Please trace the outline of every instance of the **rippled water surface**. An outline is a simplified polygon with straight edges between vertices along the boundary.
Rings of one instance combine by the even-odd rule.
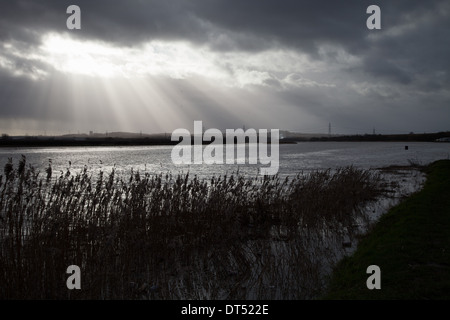
[[[151,173],[186,173],[206,177],[239,171],[251,175],[257,175],[259,166],[268,166],[259,164],[255,165],[246,163],[241,165],[233,164],[218,164],[210,165],[204,164],[182,165],[174,165],[171,158],[172,146],[132,146],[128,147],[63,147],[41,148],[0,148],[0,174],[3,173],[4,164],[11,158],[16,166],[22,154],[27,157],[27,162],[43,172],[51,159],[54,172],[65,171],[70,167],[71,172],[75,173],[81,171],[85,166],[92,171],[102,170],[107,173],[115,166],[116,172],[126,174],[132,170]],[[448,159],[450,155],[450,143],[394,142],[303,142],[295,144],[280,144],[279,149],[280,156],[279,163],[279,176],[292,175],[302,171],[340,167],[351,165],[362,168],[376,168],[392,165],[407,165],[412,161],[416,163],[425,164],[441,159]]]

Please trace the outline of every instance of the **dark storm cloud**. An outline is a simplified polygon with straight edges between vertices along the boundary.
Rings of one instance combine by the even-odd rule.
[[[450,56],[450,40],[449,36],[450,24],[450,3],[444,1],[424,2],[422,6],[405,6],[406,9],[398,11],[397,15],[388,20],[384,19],[384,29],[378,40],[368,41],[368,48],[362,56],[364,60],[364,70],[375,77],[401,84],[415,84],[423,90],[439,90],[449,85],[449,77],[450,63],[447,57]]]
[[[450,20],[448,15],[439,17],[439,10],[449,10],[444,1],[421,1],[417,0],[375,1],[382,9],[382,30],[375,31],[383,35],[409,18],[411,25],[425,13],[434,18],[419,29],[400,36],[374,42],[368,40],[368,31],[365,27],[367,16],[366,9],[374,1],[358,0],[343,1],[255,0],[240,1],[220,0],[196,1],[192,0],[124,1],[90,1],[86,0],[70,1],[10,1],[2,0],[0,7],[0,38],[4,41],[11,39],[33,46],[40,42],[39,36],[49,31],[66,32],[65,22],[68,16],[65,11],[70,4],[78,4],[82,10],[82,32],[70,33],[86,39],[98,39],[120,45],[132,46],[148,40],[185,40],[198,44],[206,45],[217,51],[260,51],[276,48],[293,48],[309,54],[314,58],[319,59],[318,51],[323,43],[342,47],[349,53],[365,57],[366,71],[376,77],[386,78],[403,83],[410,81],[411,75],[407,73],[421,68],[436,70],[448,68],[449,45],[448,36]],[[407,65],[400,69],[396,64],[401,60],[407,60]]]
[[[307,51],[312,51],[322,41],[336,43],[355,51],[366,44],[360,40],[368,34],[364,27],[367,16],[365,10],[374,1],[356,0],[345,1],[253,0],[241,1],[219,0],[197,1],[192,0],[124,1],[89,0],[67,1],[34,1],[30,0],[14,1],[2,0],[0,10],[2,17],[0,34],[2,38],[16,38],[21,31],[47,32],[52,30],[58,32],[65,31],[66,9],[70,4],[76,4],[82,8],[83,37],[90,37],[113,42],[130,44],[148,39],[181,39],[209,43],[218,35],[225,34],[237,50],[246,49],[262,49],[277,42],[280,46],[292,46]],[[433,8],[439,1],[415,1],[407,0],[387,1],[375,1],[383,8],[383,21],[386,28],[395,24],[402,15]],[[252,38],[256,41],[246,42]]]
[[[391,61],[387,59],[381,59],[377,56],[369,55],[365,60],[365,71],[376,77],[380,78],[387,81],[391,81],[403,84],[407,84],[411,83],[413,75],[409,74],[408,71],[400,69],[400,67]]]
[[[117,46],[137,46],[149,40],[183,40],[199,46],[206,46],[215,53],[232,52],[243,53],[251,56],[267,50],[290,50],[307,55],[313,61],[323,62],[328,70],[316,76],[319,83],[335,83],[337,87],[283,87],[281,79],[274,77],[263,80],[263,90],[271,92],[282,101],[306,110],[318,117],[340,119],[347,117],[347,121],[360,122],[380,104],[385,104],[383,112],[390,109],[403,110],[406,103],[411,110],[423,109],[424,95],[439,111],[439,119],[445,114],[444,104],[448,106],[450,82],[450,3],[445,0],[369,0],[304,1],[300,0],[249,0],[241,1],[219,0],[204,0],[112,1],[102,0],[48,1],[22,0],[16,1],[0,0],[0,43],[14,43],[15,51],[31,52],[41,44],[41,36],[49,32],[66,33],[83,40],[99,40],[109,42]],[[0,95],[2,103],[1,117],[22,116],[28,112],[29,117],[47,115],[38,109],[29,110],[19,89],[28,87],[29,94],[40,91],[39,86],[50,86],[51,79],[47,79],[40,84],[17,76],[17,74],[38,74],[54,71],[49,65],[11,52],[0,44]],[[82,31],[68,31],[66,27],[66,8],[73,4],[80,6],[82,13]],[[369,31],[366,27],[366,8],[372,4],[380,5],[382,12],[382,30]],[[357,59],[358,63],[342,63],[341,51]],[[372,118],[382,118],[387,116],[381,112]],[[68,88],[64,93],[70,95]]]
[[[154,39],[190,39],[195,40],[198,27],[191,21],[192,17],[186,7],[186,3],[180,0],[164,1],[141,1],[137,0],[125,1],[89,1],[85,0],[73,1],[33,1],[29,0],[15,1],[6,1],[2,0],[0,5],[1,27],[0,36],[2,40],[17,39],[28,42],[32,42],[37,39],[37,35],[51,31],[58,32],[66,32],[66,20],[69,15],[65,13],[68,6],[74,4],[78,5],[81,9],[82,15],[82,37],[112,42],[118,44],[132,45],[144,41]]]

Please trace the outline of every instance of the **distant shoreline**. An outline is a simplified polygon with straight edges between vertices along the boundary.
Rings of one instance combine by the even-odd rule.
[[[65,147],[102,146],[146,146],[177,145],[179,141],[171,141],[170,135],[162,134],[148,135],[142,137],[129,137],[97,136],[93,137],[81,135],[63,136],[36,136],[14,137],[3,135],[0,139],[0,147]],[[367,134],[363,135],[317,135],[319,136],[291,133],[287,132],[279,142],[281,144],[294,144],[298,142],[319,142],[323,141],[328,142],[435,142],[439,139],[445,139],[450,137],[450,132],[427,133],[421,134],[407,134],[385,135],[380,134],[372,135]],[[203,141],[203,144],[209,144],[209,141]]]

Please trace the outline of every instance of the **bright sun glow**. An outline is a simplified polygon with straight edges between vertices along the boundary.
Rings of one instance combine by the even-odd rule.
[[[101,44],[90,42],[83,42],[61,37],[57,35],[50,35],[45,38],[41,48],[48,58],[49,63],[53,65],[58,70],[68,73],[101,76],[110,77],[120,72],[117,61],[122,55],[121,49],[112,48]]]
[[[184,78],[191,75],[200,74],[212,76],[219,76],[207,55],[201,50],[195,50],[184,43],[178,42],[167,43],[156,41],[148,43],[136,48],[128,48],[114,47],[105,43],[86,41],[81,41],[63,37],[56,34],[51,34],[44,37],[41,49],[47,57],[47,61],[60,71],[67,73],[79,74],[103,77],[112,77],[116,76],[135,77],[145,75],[164,75],[175,78]]]

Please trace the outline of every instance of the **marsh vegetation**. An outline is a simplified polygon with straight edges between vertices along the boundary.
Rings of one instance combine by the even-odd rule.
[[[277,176],[249,177],[238,173],[202,179],[184,174],[154,174],[131,171],[127,177],[116,175],[114,170],[92,174],[86,168],[78,172],[52,172],[51,163],[41,172],[26,164],[26,158],[22,157],[16,167],[11,158],[4,167],[4,173],[0,178],[0,297],[4,299],[311,299],[323,289],[325,276],[331,267],[342,255],[345,246],[358,236],[359,226],[365,223],[364,204],[381,196],[386,186],[377,172],[349,167],[300,173],[293,177],[282,179]],[[81,290],[68,290],[66,286],[66,267],[77,264],[81,270]]]

